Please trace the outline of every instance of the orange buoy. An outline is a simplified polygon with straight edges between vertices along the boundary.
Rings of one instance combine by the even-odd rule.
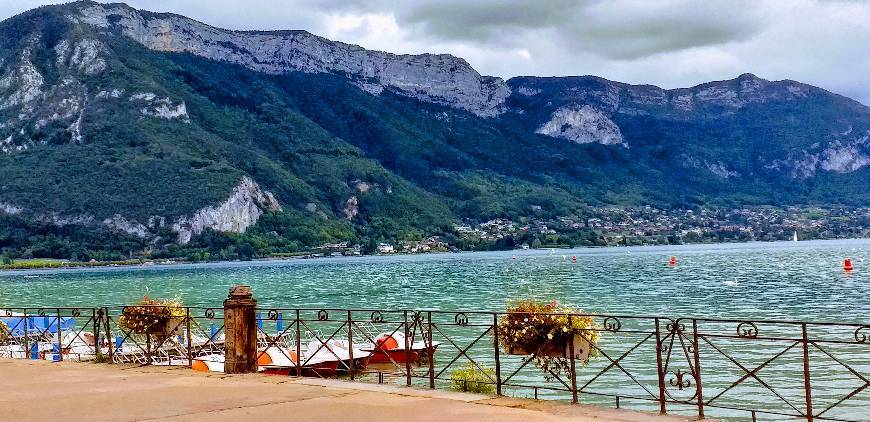
[[[677,262],[677,260],[675,256],[671,256],[669,260],[669,265],[673,267],[674,266],[676,266]]]
[[[852,271],[854,268],[852,262],[853,261],[849,258],[847,258],[844,260],[843,267],[845,271]]]

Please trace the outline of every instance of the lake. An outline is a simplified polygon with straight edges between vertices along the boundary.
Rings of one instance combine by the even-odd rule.
[[[591,248],[570,250],[544,250],[242,262],[155,266],[20,271],[0,273],[0,306],[88,306],[129,304],[148,292],[157,297],[181,297],[188,306],[218,306],[232,284],[251,284],[260,303],[265,306],[299,307],[416,308],[454,310],[503,310],[507,300],[532,297],[574,304],[589,312],[673,316],[806,319],[813,320],[854,321],[870,313],[870,302],[863,300],[870,292],[870,271],[862,268],[870,248],[870,240],[819,241],[647,247]],[[842,260],[850,256],[857,267],[850,275],[842,271]],[[672,269],[668,264],[669,256],[675,256],[679,263]]]
[[[798,320],[861,323],[870,322],[870,277],[869,240],[822,241],[547,250],[220,263],[179,265],[0,272],[0,307],[73,306],[89,307],[131,304],[147,293],[155,297],[181,297],[187,306],[219,307],[232,284],[251,284],[261,307],[468,310],[502,311],[509,299],[536,298],[575,305],[591,313],[636,316]],[[725,408],[762,409],[794,414],[805,406],[800,325],[757,323],[758,339],[732,338],[741,330],[739,322],[700,323],[699,356],[703,365],[705,400],[715,399],[707,415],[746,420],[748,413]],[[620,317],[621,330],[604,333],[599,346],[608,355],[595,358],[577,373],[582,402],[614,405],[614,396],[622,397],[621,406],[656,411],[657,403],[648,399],[658,393],[654,320]],[[870,392],[864,379],[870,378],[869,343],[861,343],[855,327],[810,326],[810,336],[831,342],[810,343],[806,355],[811,363],[814,412],[846,420],[867,420]],[[434,369],[445,368],[438,385],[449,382],[449,371],[464,364],[463,348],[483,366],[494,367],[492,340],[482,327],[451,326],[454,313],[438,315],[441,332],[432,335],[443,343]],[[667,396],[676,401],[691,399],[692,390],[674,387],[678,371],[692,370],[691,325],[682,336],[672,334],[663,338]],[[539,370],[523,365],[523,356],[501,356],[502,374],[518,371],[513,383],[563,388],[558,382],[545,380]],[[667,409],[692,415],[695,408],[672,403]],[[566,399],[566,391],[539,391],[542,397]],[[327,336],[341,322],[331,320],[319,326]],[[506,388],[508,395],[533,396],[528,389]],[[855,270],[848,273],[842,269],[844,257],[853,259]],[[783,416],[758,414],[758,419],[781,420]],[[857,389],[861,389],[842,404],[837,401]],[[670,256],[677,258],[677,265],[668,265]],[[488,317],[469,315],[474,322]],[[622,355],[619,367],[610,363]],[[781,340],[766,341],[770,335]]]

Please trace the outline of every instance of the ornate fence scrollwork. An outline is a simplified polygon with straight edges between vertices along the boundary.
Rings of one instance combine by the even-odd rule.
[[[320,321],[328,321],[329,319],[329,312],[323,309],[317,312],[317,320]]]
[[[681,334],[685,332],[685,325],[680,322],[671,322],[666,325],[666,330],[671,334]]]
[[[464,313],[460,312],[455,315],[454,320],[455,323],[460,326],[466,326],[469,324],[469,320],[468,316]]]
[[[272,321],[277,321],[279,316],[279,315],[278,311],[274,309],[270,309],[267,314],[267,318]]]
[[[669,385],[676,387],[681,391],[688,388],[692,385],[690,379],[683,379],[688,375],[692,374],[685,372],[680,369],[675,370],[677,371],[670,371],[674,376],[669,379]]]
[[[380,323],[384,321],[384,317],[382,312],[380,311],[373,311],[370,316],[371,322],[374,323]]]
[[[854,333],[854,337],[857,343],[861,343],[862,344],[870,342],[870,326],[865,325],[857,328]]]
[[[215,310],[211,308],[207,308],[204,312],[204,317],[208,319],[212,319],[215,318]]]
[[[736,331],[738,336],[744,338],[748,338],[753,339],[758,337],[759,331],[756,325],[752,322],[748,321],[745,321],[738,324]]]
[[[615,317],[606,317],[603,322],[603,326],[604,330],[611,332],[618,332],[621,328],[621,323],[619,319]]]

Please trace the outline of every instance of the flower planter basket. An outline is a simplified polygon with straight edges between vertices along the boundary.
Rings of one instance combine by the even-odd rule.
[[[509,303],[506,313],[499,318],[498,329],[499,342],[505,352],[514,355],[528,355],[533,362],[549,376],[570,371],[578,361],[584,367],[591,357],[597,355],[595,347],[600,336],[600,330],[596,328],[593,317],[583,314],[582,310],[569,306],[559,306],[556,300],[548,303],[534,300],[526,300]]]
[[[578,335],[573,336],[574,350],[574,358],[583,362],[588,362],[592,348],[592,344],[585,338]],[[566,341],[562,345],[553,343],[552,347],[548,348],[540,355],[548,357],[566,358],[570,358],[571,352],[570,344]],[[508,346],[506,352],[511,355],[531,355],[532,353],[516,346]]]
[[[125,307],[119,320],[119,325],[132,334],[149,336],[160,342],[172,336],[185,326],[183,312],[179,301],[153,300],[146,297],[135,305]]]

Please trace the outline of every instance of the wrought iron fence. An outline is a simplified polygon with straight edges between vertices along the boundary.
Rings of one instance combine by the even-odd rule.
[[[257,310],[258,364],[266,374],[322,377],[337,376],[364,382],[392,383],[428,388],[461,388],[488,385],[496,394],[544,399],[565,400],[643,410],[742,420],[775,420],[790,419],[856,421],[870,421],[870,325],[763,320],[712,319],[617,315],[572,315],[568,318],[593,317],[594,325],[578,336],[599,341],[575,343],[590,350],[570,350],[568,370],[545,372],[535,365],[536,356],[507,350],[499,344],[499,321],[506,313],[420,310],[264,308]],[[199,361],[205,370],[221,365],[224,348],[223,308],[184,307],[173,316],[164,335],[137,334],[118,323],[126,307],[93,308],[25,308],[0,310],[0,318],[7,326],[5,339],[0,335],[0,357],[59,360],[103,360],[116,363],[196,366]],[[482,376],[472,380],[455,376],[457,370],[472,368]],[[580,352],[589,352],[593,358],[579,358]]]

